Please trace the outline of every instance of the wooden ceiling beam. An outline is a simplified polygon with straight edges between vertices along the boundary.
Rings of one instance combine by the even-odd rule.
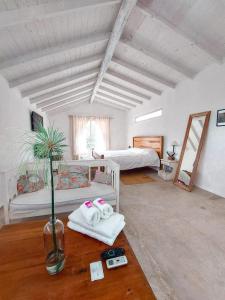
[[[36,5],[25,6],[21,8],[10,10],[5,10],[0,12],[0,28],[6,28],[10,26],[15,26],[19,24],[22,24],[30,22],[37,21],[52,17],[56,17],[66,13],[71,13],[76,11],[85,10],[91,8],[96,8],[104,6],[114,5],[120,3],[120,0],[75,0],[77,1],[71,0],[65,0],[61,1],[53,1],[53,2]]]
[[[176,33],[181,36],[187,40],[192,44],[197,47],[211,57],[214,61],[218,63],[222,63],[223,59],[223,58],[218,56],[214,50],[216,46],[210,47],[210,46],[200,35],[196,36],[196,33],[194,37],[193,33],[188,32],[181,29],[173,24],[164,17],[160,15],[150,8],[145,6],[140,2],[137,3],[137,8],[145,15],[149,17],[154,18]]]
[[[53,113],[62,112],[60,111],[65,111],[64,107],[65,109],[67,105],[73,104],[73,106],[75,106],[81,103],[86,102],[90,99],[89,98],[85,98],[80,100],[76,100],[63,104],[62,104],[56,107],[51,108],[45,111],[45,113],[49,114]],[[67,111],[69,108],[66,109],[66,110]]]
[[[136,107],[136,105],[134,104],[129,103],[115,98],[116,97],[112,97],[108,95],[106,95],[98,91],[97,95],[96,93],[96,97],[97,97],[104,100],[108,101],[115,104],[115,103],[128,108]]]
[[[93,85],[89,87],[82,88],[74,92],[74,91],[51,99],[49,100],[38,103],[36,105],[37,108],[41,108],[57,103],[68,99],[73,98],[76,96],[85,95],[90,94],[93,88]]]
[[[144,101],[148,101],[152,98],[150,96],[146,96],[146,95],[136,91],[132,89],[111,81],[104,78],[102,81],[101,86],[104,86],[109,87],[109,88],[119,92],[124,95],[127,96],[127,95],[139,100]]]
[[[42,94],[53,90],[57,87],[66,85],[69,83],[79,83],[85,79],[89,78],[93,78],[98,74],[99,68],[94,68],[87,71],[82,72],[71,76],[65,77],[61,79],[55,80],[51,82],[45,84],[39,85],[36,87],[30,89],[22,90],[21,93],[22,97],[28,97]]]
[[[59,107],[64,106],[71,103],[81,100],[86,99],[86,100],[90,99],[88,98],[91,94],[90,92],[79,96],[77,96],[61,101],[47,106],[42,108],[42,111],[48,111]]]
[[[117,104],[114,104],[110,102],[100,99],[96,97],[95,98],[95,102],[100,103],[107,106],[115,108],[120,110],[127,111],[130,109],[125,107],[124,107]]]
[[[196,74],[195,72],[191,70],[184,66],[182,66],[176,62],[164,56],[152,49],[148,48],[149,49],[144,48],[136,43],[132,41],[123,39],[124,40],[120,40],[120,43],[127,47],[131,48],[131,49],[140,53],[141,53],[147,57],[149,57],[154,60],[155,60],[168,67],[176,71],[184,76],[188,78],[193,78]]]
[[[85,80],[79,83],[77,83],[58,89],[52,91],[41,95],[30,98],[30,103],[39,103],[53,98],[60,95],[67,95],[67,93],[72,92],[78,91],[79,89],[87,87],[94,84],[95,81],[94,78],[90,78],[92,79]]]
[[[105,87],[101,86],[99,88],[99,92],[100,92],[107,95],[112,96],[117,99],[125,101],[130,103],[143,104],[143,101],[138,100],[130,97],[128,96],[123,95],[115,91]]]
[[[75,61],[64,64],[62,64],[48,68],[36,73],[27,75],[13,80],[9,81],[9,84],[10,88],[14,88],[32,82],[57,74],[61,73],[67,70],[69,70],[73,68],[78,68],[89,65],[93,63],[99,63],[102,59],[102,55],[94,55],[96,56],[92,56],[79,59],[75,60]]]
[[[98,76],[90,101],[90,103],[93,103],[96,94],[104,76],[108,68],[110,63],[116,47],[121,36],[128,19],[129,16],[132,10],[135,6],[137,2],[137,0],[123,0],[117,17],[115,23],[106,49],[105,56],[102,62]]]
[[[20,56],[16,56],[10,59],[4,61],[0,63],[0,70],[8,69],[8,68],[21,66],[19,65],[24,64],[25,64],[44,58],[54,56],[52,55],[63,53],[67,51],[82,48],[86,46],[91,46],[98,43],[107,41],[111,35],[108,33],[104,34],[101,34],[95,35],[91,37],[85,38],[80,39],[80,40],[67,43],[63,43],[54,47],[50,47],[29,53]]]
[[[159,95],[163,92],[155,88],[151,87],[148,85],[142,83],[124,75],[113,71],[108,70],[106,74],[115,78],[119,79],[132,85],[136,87],[137,88],[139,88],[148,93],[153,93]]]
[[[140,75],[146,78],[147,79],[151,79],[163,85],[167,86],[171,88],[175,88],[176,87],[176,83],[171,81],[151,72],[145,70],[141,68],[135,66],[130,63],[125,62],[120,60],[120,59],[113,58],[111,62],[113,64],[118,65],[124,68]]]
[[[56,114],[62,112],[68,111],[71,108],[66,106],[68,105],[62,105],[60,106],[59,106],[55,108],[49,110],[45,112],[45,113],[49,115],[50,114]],[[68,104],[73,104],[73,106],[75,106],[81,103],[86,102],[90,99],[88,98],[84,98],[86,99],[78,100],[67,104],[70,105]]]

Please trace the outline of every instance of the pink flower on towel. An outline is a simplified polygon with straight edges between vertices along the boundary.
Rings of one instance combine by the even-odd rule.
[[[102,198],[98,200],[98,203],[102,205],[106,203],[104,199]]]
[[[93,207],[93,203],[90,201],[86,201],[85,204],[86,207],[89,208]]]

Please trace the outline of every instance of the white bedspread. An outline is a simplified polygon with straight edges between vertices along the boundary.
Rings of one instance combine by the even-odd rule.
[[[121,150],[117,150],[107,151],[103,153],[102,153],[106,159],[110,159],[119,164],[120,166],[120,170],[127,170],[136,168],[147,167],[145,166],[154,167],[159,167],[160,165],[160,160],[157,153],[154,149],[129,148],[131,149]]]

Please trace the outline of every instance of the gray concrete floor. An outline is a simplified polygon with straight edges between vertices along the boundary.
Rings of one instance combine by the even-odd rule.
[[[121,194],[120,203],[121,211],[125,216],[127,225],[125,231],[129,241],[151,285],[158,300],[225,300],[225,199],[196,188],[191,194],[176,187],[170,182],[164,182],[154,173],[150,173],[157,181],[150,183],[130,186],[121,184]],[[2,219],[2,210],[0,210],[0,224]]]
[[[190,193],[176,187],[170,182],[165,182],[153,175],[157,181],[150,183],[138,185],[121,185],[121,211],[125,215],[127,224],[125,232],[134,251],[156,295],[158,300],[172,299],[187,300],[225,300],[225,199],[196,188]]]

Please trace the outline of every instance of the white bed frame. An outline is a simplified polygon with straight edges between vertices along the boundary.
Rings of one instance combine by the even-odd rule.
[[[3,204],[4,212],[5,224],[8,224],[11,220],[16,219],[10,212],[10,201],[17,196],[17,180],[19,176],[18,169],[14,169],[4,172],[0,172],[0,199]],[[71,165],[80,165],[89,167],[89,180],[91,180],[91,168],[97,168],[102,171],[103,170],[106,172],[111,173],[112,177],[112,186],[116,193],[116,197],[115,201],[111,204],[116,206],[116,210],[119,211],[119,202],[120,170],[119,165],[114,162],[110,160],[101,159],[99,160],[76,160],[63,162],[66,164]],[[31,215],[28,213],[20,215],[21,219],[26,218],[49,214],[49,209],[43,209],[40,211],[36,211]],[[33,163],[27,163],[27,169],[32,169]],[[55,162],[54,168],[57,168],[58,163]]]

